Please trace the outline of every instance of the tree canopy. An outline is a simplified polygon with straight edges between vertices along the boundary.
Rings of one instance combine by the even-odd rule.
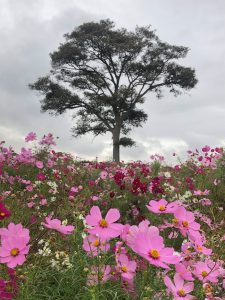
[[[162,88],[166,86],[173,95],[179,95],[182,91],[192,89],[197,83],[194,69],[177,64],[177,60],[186,56],[188,52],[188,47],[172,45],[161,41],[151,27],[137,27],[133,32],[123,28],[117,29],[112,21],[108,19],[97,22],[89,22],[76,27],[71,33],[65,34],[65,40],[56,51],[50,54],[52,68],[48,75],[40,78],[29,87],[38,91],[44,96],[41,100],[41,108],[43,112],[47,111],[55,115],[61,114],[68,110],[74,110],[75,125],[72,129],[75,137],[88,133],[92,133],[97,136],[111,131],[113,142],[113,159],[119,162],[119,146],[133,146],[135,142],[127,136],[133,127],[140,127],[147,119],[147,115],[139,106],[144,103],[148,92],[154,92],[158,97],[162,97]]]

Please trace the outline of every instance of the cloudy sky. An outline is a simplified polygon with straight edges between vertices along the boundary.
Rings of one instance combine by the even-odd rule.
[[[46,74],[50,68],[50,62],[49,53],[56,49],[63,40],[63,34],[72,31],[74,27],[88,21],[96,21],[106,18],[113,19],[118,27],[125,27],[131,30],[137,25],[152,25],[161,39],[170,43],[190,47],[190,52],[182,64],[195,68],[199,82],[195,89],[176,98],[166,93],[162,99],[158,100],[153,95],[148,94],[144,108],[149,115],[149,119],[144,126],[133,131],[132,136],[137,142],[137,147],[130,149],[121,149],[122,159],[128,160],[135,159],[148,160],[149,154],[156,153],[168,156],[175,151],[183,158],[186,150],[200,147],[206,144],[213,146],[225,145],[225,0],[115,0],[111,1],[97,0],[0,0],[0,140],[4,140],[18,149],[24,145],[24,136],[31,131],[35,131],[39,137],[46,133],[51,132],[58,137],[58,150],[71,152],[80,157],[92,159],[98,156],[100,160],[111,158],[111,135],[95,138],[91,135],[76,139],[72,138],[70,130],[72,123],[69,113],[59,117],[52,117],[47,114],[40,113],[39,97],[35,92],[28,89],[28,83],[34,82],[38,77]]]

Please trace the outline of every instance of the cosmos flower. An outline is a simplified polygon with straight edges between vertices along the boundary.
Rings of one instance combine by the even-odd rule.
[[[165,247],[164,244],[163,238],[158,234],[157,234],[155,230],[150,230],[151,228],[147,231],[142,233],[137,234],[136,241],[135,252],[136,252],[141,256],[148,260],[150,264],[167,269],[169,269],[168,263],[169,264],[175,264],[179,263],[180,259],[180,257],[174,254],[174,249],[172,248]]]
[[[58,219],[52,219],[52,217],[50,216],[45,218],[45,223],[42,223],[43,226],[47,228],[55,230],[62,234],[67,235],[68,235],[72,234],[74,230],[74,226],[70,225],[62,225],[62,222]]]
[[[83,241],[83,249],[91,256],[96,256],[101,252],[105,252],[109,251],[110,247],[110,244],[105,241],[103,241],[98,237],[95,235],[90,235],[86,237],[85,237]]]
[[[0,220],[2,220],[11,216],[11,212],[6,208],[4,204],[0,202]]]
[[[190,300],[196,298],[188,294],[193,291],[194,287],[194,283],[192,282],[184,283],[184,281],[180,276],[180,275],[176,273],[174,277],[174,284],[168,276],[165,276],[164,281],[165,284],[169,292],[173,294],[174,298],[172,299],[177,300]]]
[[[123,254],[121,254],[118,256],[117,263],[117,272],[118,270],[121,274],[122,279],[128,280],[132,280],[133,279],[135,275],[135,271],[137,266],[137,263],[128,259],[127,255]]]
[[[26,259],[25,255],[29,252],[29,245],[27,245],[27,241],[25,238],[17,237],[9,237],[2,239],[2,244],[0,248],[0,262],[2,263],[6,263],[9,268],[14,268],[18,265],[22,265],[25,261]]]
[[[0,232],[1,240],[3,241],[4,239],[13,238],[15,237],[23,239],[28,243],[30,239],[29,232],[29,230],[23,227],[21,223],[17,224],[11,223],[8,226],[8,228],[0,228]]]
[[[168,203],[165,199],[161,199],[157,201],[155,200],[151,200],[149,203],[149,205],[146,205],[147,209],[152,212],[155,213],[164,214],[169,213],[173,213],[178,207],[177,203],[176,202]]]
[[[32,132],[30,132],[30,134],[29,132],[25,138],[26,143],[27,142],[36,140],[37,138],[36,133]]]
[[[94,234],[99,236],[102,240],[105,240],[117,237],[121,234],[123,228],[123,224],[114,223],[120,218],[120,214],[118,209],[110,209],[107,213],[104,219],[98,206],[93,206],[90,211],[90,213],[86,218],[86,223],[92,228],[88,229],[89,234]]]

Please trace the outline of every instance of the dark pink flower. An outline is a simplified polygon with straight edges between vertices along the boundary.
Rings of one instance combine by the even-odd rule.
[[[6,208],[4,204],[0,202],[0,220],[2,220],[11,216],[11,212]]]

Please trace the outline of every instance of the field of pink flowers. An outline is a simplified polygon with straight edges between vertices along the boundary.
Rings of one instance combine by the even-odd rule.
[[[201,150],[188,151],[188,159],[173,166],[168,165],[161,155],[152,155],[147,163],[140,161],[118,164],[111,162],[85,162],[77,161],[69,154],[54,151],[55,141],[51,134],[45,135],[41,140],[37,140],[36,134],[31,132],[25,139],[26,145],[18,154],[10,147],[6,147],[4,142],[0,142],[0,299],[40,300],[105,299],[135,299],[214,300],[225,299],[225,157],[223,148],[211,148],[205,145]]]

